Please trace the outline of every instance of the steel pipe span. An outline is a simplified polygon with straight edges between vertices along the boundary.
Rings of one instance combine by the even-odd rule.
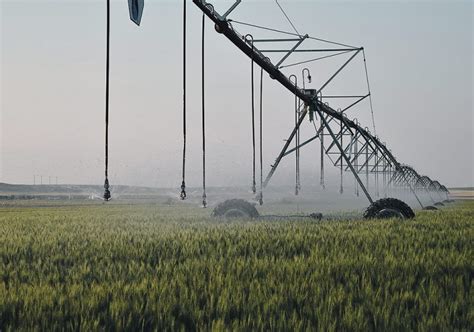
[[[348,119],[343,111],[333,109],[329,104],[323,102],[324,97],[320,91],[301,88],[280,71],[279,64],[274,64],[253,43],[238,32],[233,26],[231,20],[227,19],[228,13],[224,15],[219,14],[210,3],[203,0],[193,0],[194,4],[198,6],[207,17],[214,22],[216,31],[226,37],[238,48],[278,82],[303,102],[304,108],[300,113],[300,117],[272,167],[265,181],[265,185],[268,184],[282,158],[290,153],[299,149],[318,137],[321,141],[323,135],[330,136],[329,145],[325,148],[327,154],[331,154],[335,158],[334,165],[351,171],[362,189],[371,203],[373,202],[371,195],[359,175],[366,174],[380,174],[391,177],[388,183],[397,186],[401,186],[409,189],[423,208],[417,192],[427,190],[441,192],[447,192],[446,188],[436,181],[432,181],[427,177],[420,176],[414,168],[400,163],[387,147],[374,135],[366,128],[362,127],[357,121]],[[311,119],[319,115],[322,123],[314,138],[302,143],[294,149],[288,149],[304,119],[308,114]],[[298,43],[287,55],[291,54],[302,41],[306,39],[309,35],[303,35],[295,39]],[[364,48],[355,48],[355,55]],[[339,71],[348,63],[346,62]],[[234,10],[235,6],[228,11]],[[336,72],[333,77],[339,73]]]

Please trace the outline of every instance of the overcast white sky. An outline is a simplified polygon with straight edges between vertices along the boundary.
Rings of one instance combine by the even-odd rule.
[[[372,89],[377,133],[400,161],[449,186],[474,186],[473,101],[473,5],[470,1],[281,1],[300,32],[353,45],[365,47]],[[103,169],[105,36],[105,1],[11,1],[1,0],[1,103],[0,182],[32,183],[34,174],[58,176],[60,183],[103,183]],[[146,1],[142,27],[137,27],[128,20],[127,0],[112,2],[111,107],[110,170],[112,183],[172,187],[180,185],[181,159],[181,1]],[[251,166],[249,60],[208,23],[207,36],[208,179],[210,185],[230,185],[250,183]],[[188,186],[199,186],[201,169],[200,144],[200,10],[189,0],[188,84],[189,130]],[[293,97],[266,76],[265,85],[265,168],[272,163],[291,128]],[[244,1],[231,17],[235,19],[292,31],[273,1]],[[334,85],[332,92],[364,92],[363,62],[359,59]],[[302,166],[306,179],[315,180],[318,175],[318,144],[302,151]],[[310,66],[315,88],[337,65],[333,60]],[[293,180],[293,159],[284,161],[276,179],[277,184]],[[349,114],[368,126],[372,126],[367,103]],[[234,1],[219,1],[215,7],[222,12]],[[307,123],[303,136],[309,136],[311,127]],[[301,67],[294,71],[300,78]]]

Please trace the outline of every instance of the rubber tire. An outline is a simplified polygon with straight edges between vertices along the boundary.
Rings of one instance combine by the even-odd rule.
[[[217,205],[214,209],[212,213],[212,217],[217,217],[229,219],[241,218],[246,219],[251,219],[258,218],[259,214],[257,210],[254,205],[242,199],[231,199],[223,202]],[[240,216],[232,215],[232,212],[240,213]]]
[[[402,216],[403,214],[404,219],[411,219],[415,217],[415,214],[411,208],[407,204],[400,200],[393,198],[383,198],[373,203],[368,207],[364,213],[364,218],[367,219],[382,218],[379,214],[382,210],[387,209],[398,211]]]

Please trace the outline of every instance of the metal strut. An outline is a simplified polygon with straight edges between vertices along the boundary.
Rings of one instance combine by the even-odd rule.
[[[342,147],[338,141],[332,130],[328,125],[327,121],[324,118],[322,113],[318,106],[316,109],[329,133],[339,150],[341,154],[346,161],[354,176],[371,204],[373,203],[373,201],[369,193],[359,177],[356,171],[353,167],[351,162],[345,153]]]
[[[236,1],[227,11],[223,16],[223,18],[226,18],[241,2],[241,0],[236,0]]]
[[[276,159],[273,165],[271,165],[271,168],[263,184],[263,187],[266,187],[277,168],[279,164],[284,156],[288,148],[296,134],[297,131],[303,121],[308,111],[306,107],[300,114],[299,118],[294,128],[290,134],[283,147],[280,153]]]

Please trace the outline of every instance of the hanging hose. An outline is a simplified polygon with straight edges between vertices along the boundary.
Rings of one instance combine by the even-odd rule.
[[[358,140],[357,137],[354,143],[354,152],[355,156],[354,161],[354,167],[357,173],[358,171],[359,173],[358,166],[358,157],[359,153],[358,148]],[[359,184],[356,178],[355,181],[355,193],[358,198],[359,196]]]
[[[183,144],[182,167],[182,180],[180,197],[182,200],[186,199],[185,171],[186,159],[186,0],[183,0]]]
[[[386,199],[387,195],[387,181],[386,160],[384,156],[383,163],[383,174],[382,172],[383,180],[384,196]]]
[[[298,98],[296,94],[295,93],[294,106],[294,116],[296,132],[295,139],[295,151],[296,149],[295,158],[295,195],[299,195],[299,188],[298,184],[299,178],[299,161],[298,140]],[[297,76],[295,75],[290,75],[289,79],[295,78],[294,79],[295,90],[296,88],[297,90]]]
[[[298,97],[298,100],[297,109],[295,113],[296,119],[295,117],[297,127],[296,140],[297,149],[296,152],[296,180],[297,196],[299,193],[301,188],[300,173],[300,147],[299,149],[300,143],[300,129],[297,123],[299,119],[301,105],[301,101]]]
[[[205,141],[205,15],[203,12],[202,19],[202,52],[201,57],[202,55],[201,64],[202,70],[201,74],[202,74],[201,80],[202,88],[202,97],[201,95],[202,101],[202,155],[203,173],[202,175],[203,183],[202,204],[204,208],[207,207],[206,182],[206,155],[205,151],[206,146]]]
[[[340,191],[339,189],[340,194],[343,194],[343,157],[341,153],[340,170]],[[340,142],[341,148],[343,145],[343,122],[341,118],[340,125]]]
[[[389,190],[393,185],[392,180],[393,172],[392,165],[390,165],[389,170],[388,176],[387,181],[388,179],[388,183],[387,185]]]
[[[253,52],[252,52],[251,63],[251,115],[252,137],[252,191],[254,195],[256,192],[256,150],[255,119],[254,86],[254,63]],[[254,46],[253,41],[253,37],[250,33],[245,36],[246,41],[251,40],[252,51],[253,50]]]
[[[109,115],[109,82],[110,60],[110,0],[107,0],[107,20],[106,43],[106,82],[105,105],[105,176],[104,189],[105,189],[103,197],[105,201],[109,201],[111,198],[110,187],[108,177],[108,137]]]
[[[375,158],[376,162],[375,169],[375,181],[376,193],[376,197],[378,197],[380,196],[379,191],[379,181],[378,164],[378,152],[376,149],[375,154]]]
[[[365,162],[366,166],[366,189],[369,190],[369,146],[370,145],[366,144],[365,154],[366,158]]]
[[[259,121],[260,128],[259,135],[259,142],[260,148],[259,146],[260,160],[260,192],[258,198],[259,204],[263,206],[263,68],[261,69],[260,78],[260,97],[259,102],[260,100]]]
[[[321,116],[320,123],[321,128],[320,141],[320,148],[321,152],[320,157],[320,184],[322,187],[322,189],[325,189],[324,169],[324,124],[323,119]]]

